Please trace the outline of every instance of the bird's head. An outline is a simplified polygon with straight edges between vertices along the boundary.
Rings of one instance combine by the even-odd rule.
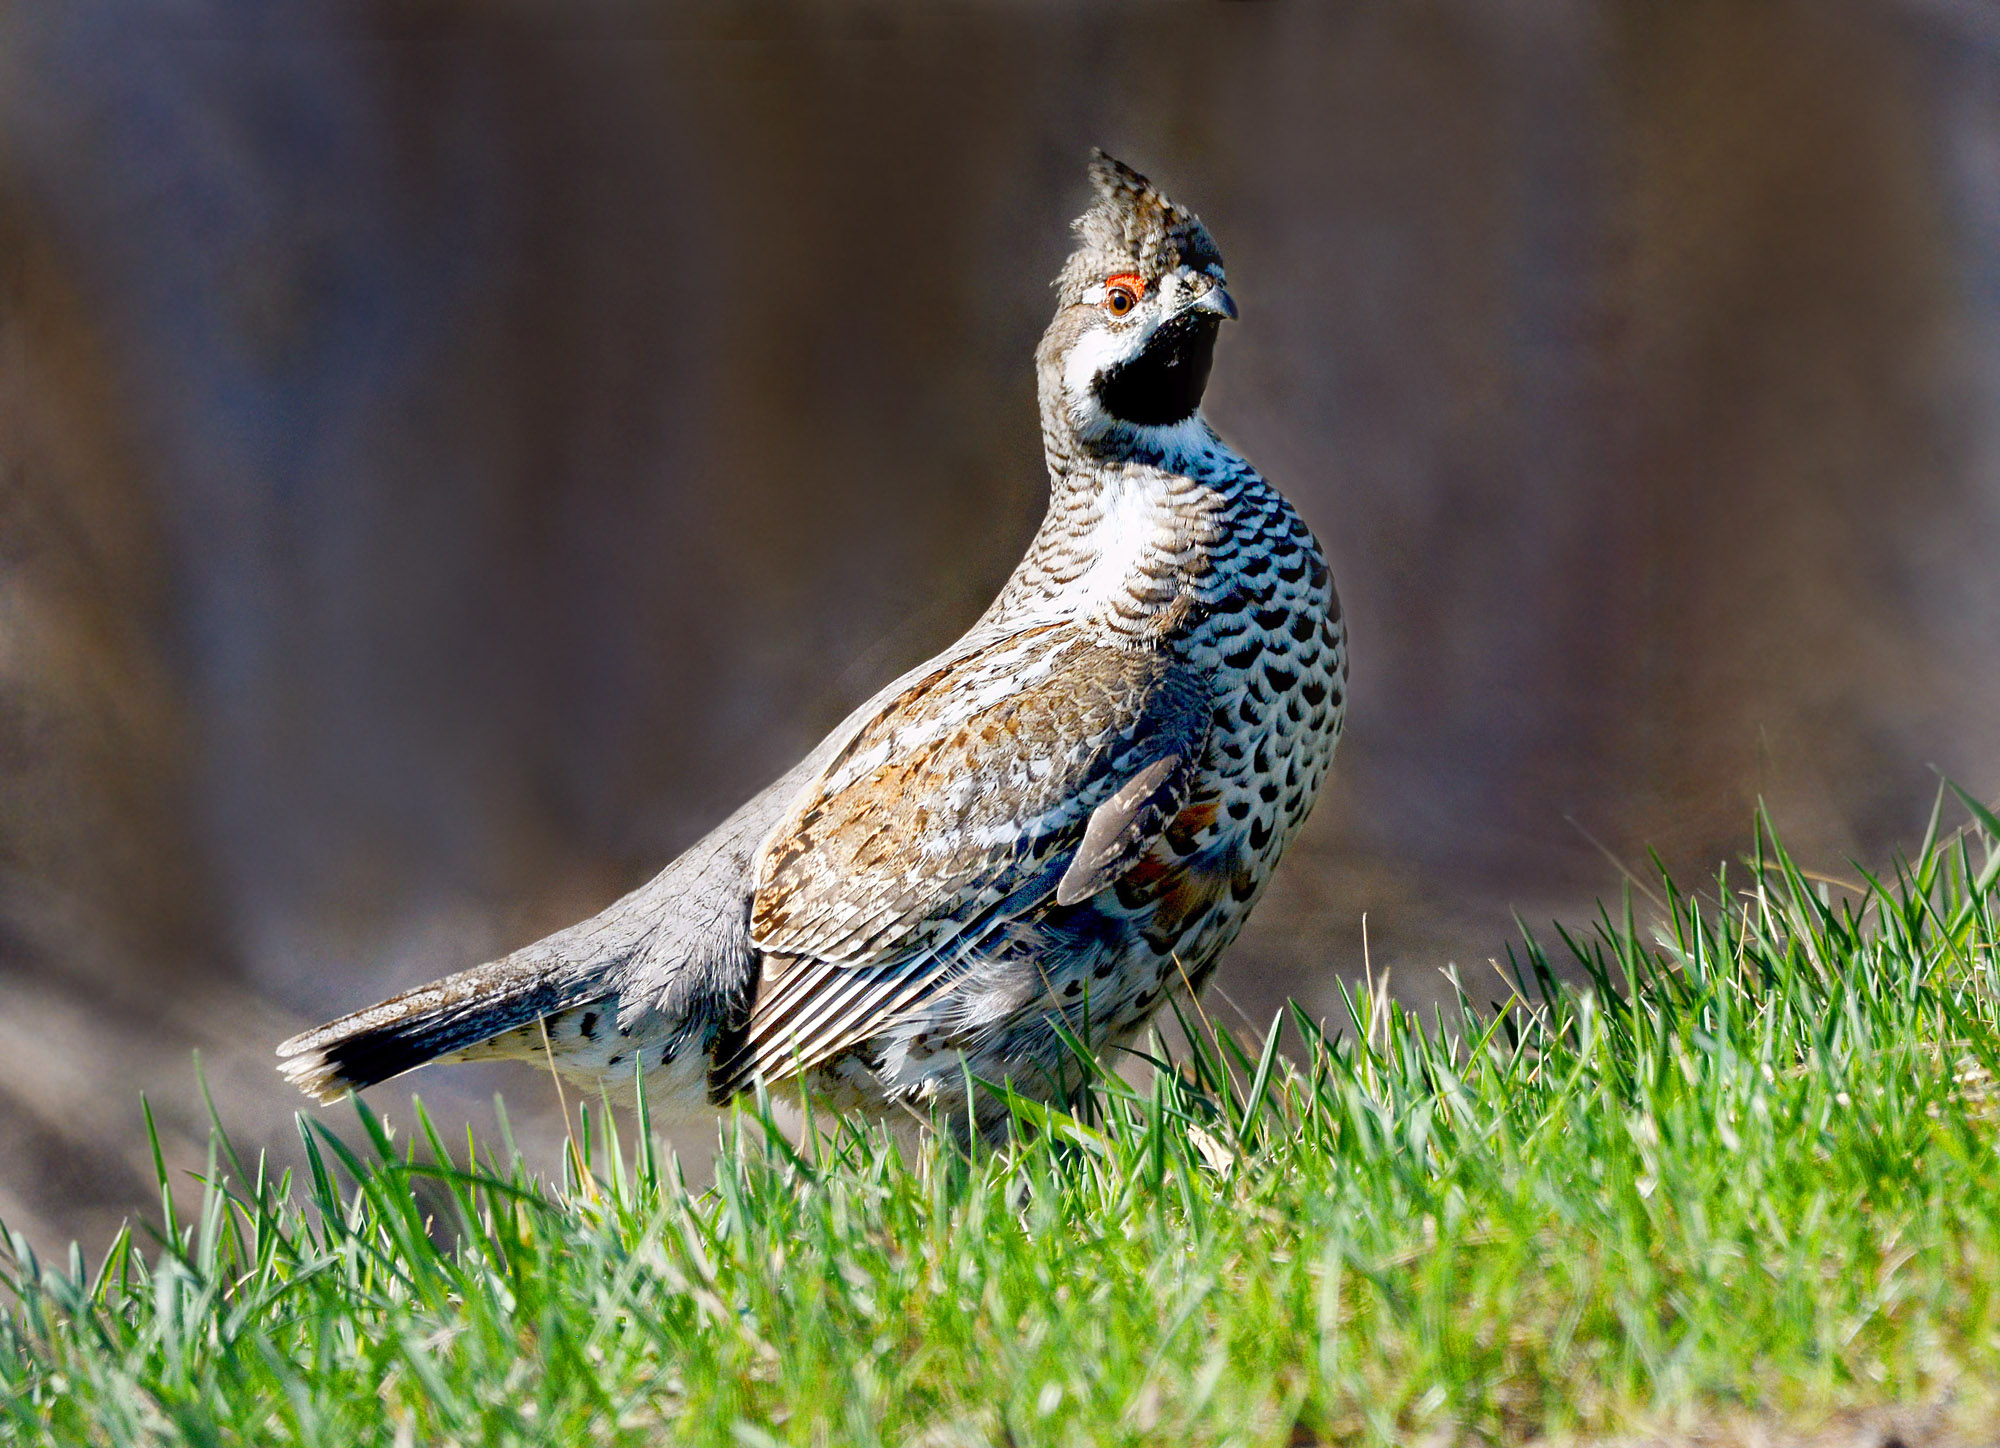
[[[1073,225],[1080,242],[1058,277],[1059,306],[1037,352],[1045,423],[1087,447],[1099,447],[1185,422],[1196,413],[1207,381],[1218,327],[1238,314],[1225,285],[1221,255],[1200,219],[1162,194],[1137,172],[1099,150],[1088,168],[1097,200]]]

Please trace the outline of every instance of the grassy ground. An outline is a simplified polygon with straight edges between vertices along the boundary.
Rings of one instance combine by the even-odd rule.
[[[1936,840],[1909,864],[1852,892],[1806,878],[1773,843],[1701,899],[1667,893],[1647,928],[1622,911],[1573,941],[1593,985],[1564,988],[1534,945],[1519,953],[1512,1001],[1421,1023],[1384,1000],[1356,999],[1360,1035],[1329,1039],[1300,1018],[1255,1047],[1218,1033],[1139,1089],[1107,1075],[1073,1116],[1020,1106],[1037,1131],[971,1163],[932,1145],[912,1159],[878,1134],[843,1132],[798,1149],[754,1111],[733,1118],[712,1191],[689,1191],[673,1162],[602,1139],[563,1183],[536,1183],[506,1161],[451,1154],[418,1117],[414,1153],[365,1110],[348,1140],[306,1125],[307,1178],[273,1181],[220,1145],[193,1224],[166,1241],[121,1239],[96,1274],[34,1262],[16,1241],[0,1343],[0,1440],[98,1443],[1497,1443],[1747,1421],[1810,1424],[1842,1410],[1918,1404],[1933,1422],[1978,1427],[2000,1384],[2000,892],[1994,835]]]

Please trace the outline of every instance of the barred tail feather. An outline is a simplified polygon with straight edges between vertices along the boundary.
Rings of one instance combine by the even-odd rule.
[[[468,970],[403,993],[289,1039],[278,1047],[280,1073],[309,1096],[326,1103],[513,1031],[581,1002],[572,983],[553,978],[544,970],[527,970],[517,962],[502,961]]]

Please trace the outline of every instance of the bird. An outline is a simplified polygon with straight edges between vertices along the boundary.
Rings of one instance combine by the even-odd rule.
[[[1239,316],[1210,230],[1137,171],[1099,150],[1087,164],[1092,196],[1056,282],[1057,308],[1034,354],[1050,503],[1026,553],[989,607],[953,645],[880,689],[797,764],[645,884],[593,917],[507,955],[344,1016],[278,1046],[282,1075],[325,1103],[435,1061],[530,1059],[617,1103],[643,1094],[656,1119],[694,1119],[756,1089],[866,1119],[917,1117],[990,1140],[1008,1128],[1007,1095],[1054,1102],[1078,1087],[1077,1055],[1131,1044],[1175,989],[1200,993],[1319,796],[1344,725],[1347,631],[1325,551],[1294,507],[1215,431],[1200,411],[1221,326]]]

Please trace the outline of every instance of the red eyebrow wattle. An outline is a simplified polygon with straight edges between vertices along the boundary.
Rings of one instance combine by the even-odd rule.
[[[1136,274],[1128,273],[1114,274],[1107,278],[1105,284],[1107,291],[1112,288],[1122,286],[1128,289],[1136,296],[1144,297],[1146,286],[1143,278]]]

